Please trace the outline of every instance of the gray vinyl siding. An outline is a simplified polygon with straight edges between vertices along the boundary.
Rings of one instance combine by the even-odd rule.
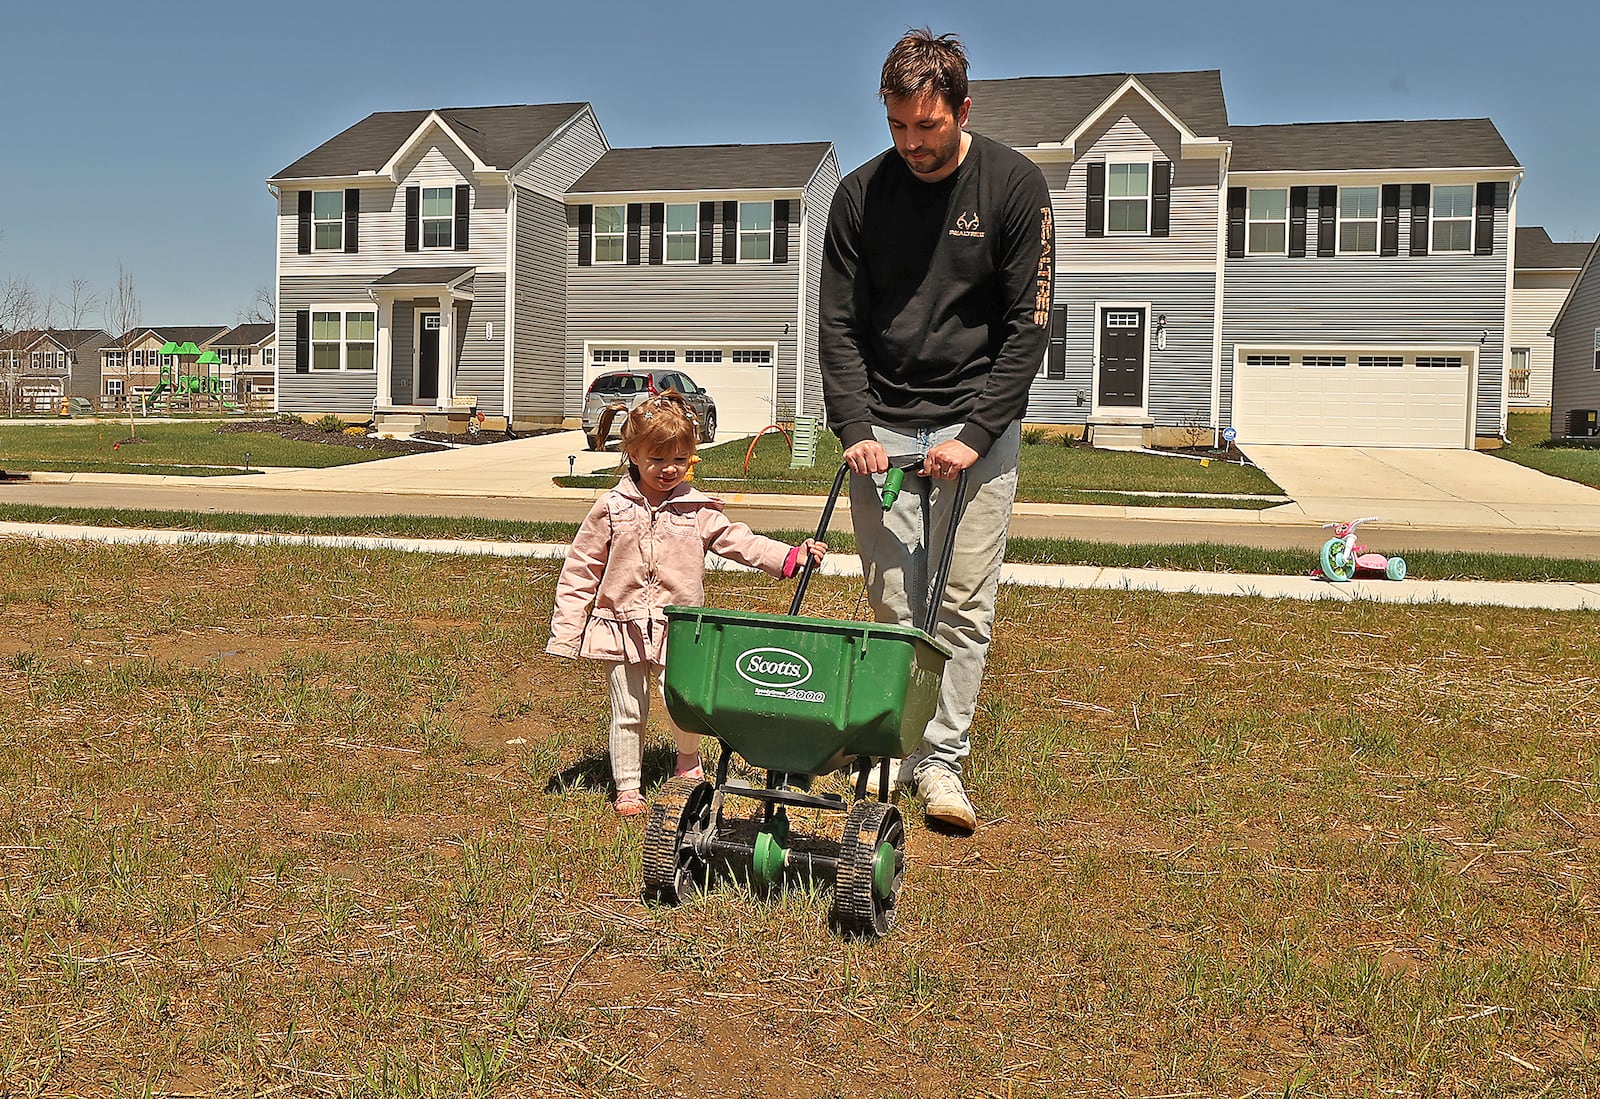
[[[318,372],[296,373],[299,334],[296,329],[296,312],[318,305],[344,305],[377,308],[367,291],[370,276],[329,273],[320,276],[280,277],[278,300],[280,338],[277,359],[277,399],[279,412],[307,415],[335,414],[364,418],[372,414],[377,393],[376,372]]]
[[[1225,270],[1221,419],[1224,426],[1232,423],[1232,365],[1237,344],[1257,346],[1292,344],[1383,347],[1444,346],[1476,349],[1478,366],[1473,417],[1476,436],[1499,436],[1502,432],[1501,406],[1505,366],[1504,326],[1507,304],[1506,209],[1495,210],[1495,254],[1409,256],[1410,185],[1400,187],[1400,256],[1352,255],[1320,258],[1315,253],[1315,210],[1308,211],[1308,256],[1301,258],[1250,256],[1228,259]]]
[[[504,274],[480,272],[472,281],[473,300],[457,303],[455,321],[458,362],[454,390],[455,399],[472,401],[480,411],[489,415],[498,415],[504,412],[505,348],[505,278]],[[486,324],[493,324],[493,338],[486,337]]]
[[[563,395],[566,388],[567,268],[567,211],[559,197],[608,150],[593,112],[586,107],[516,180],[516,281],[513,322],[515,326],[512,413],[518,420],[553,418],[563,416]]]
[[[798,218],[791,217],[789,225],[789,260],[785,263],[722,263],[720,228],[715,235],[715,262],[710,264],[614,265],[577,266],[577,207],[568,208],[568,322],[566,345],[565,415],[578,416],[582,411],[585,341],[684,341],[712,347],[726,341],[749,341],[775,346],[779,413],[793,413],[798,329],[800,322]]]
[[[1144,274],[1134,273],[1057,274],[1054,304],[1066,307],[1065,336],[1066,378],[1055,380],[1038,375],[1032,386],[1026,419],[1034,423],[1083,424],[1093,410],[1096,332],[1099,322],[1097,302],[1149,302],[1146,330],[1150,333],[1145,396],[1147,412],[1158,426],[1180,426],[1194,422],[1210,424],[1215,278],[1210,272]],[[1167,348],[1158,351],[1153,331],[1154,317],[1163,314],[1167,317]]]
[[[828,211],[842,175],[832,148],[804,191],[802,219],[804,236],[801,246],[804,254],[803,268],[807,281],[802,325],[805,336],[805,360],[802,366],[802,405],[806,414],[825,420],[820,374],[819,343],[820,309],[820,274],[822,266]]]
[[[1600,327],[1600,266],[1591,254],[1590,262],[1571,292],[1555,332],[1552,404],[1552,433],[1563,437],[1567,431],[1569,410],[1575,408],[1600,408],[1600,372],[1595,369],[1596,359],[1595,348],[1596,332]]]

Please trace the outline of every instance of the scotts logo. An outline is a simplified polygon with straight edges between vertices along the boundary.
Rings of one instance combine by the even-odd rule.
[[[773,688],[787,688],[806,682],[812,674],[812,667],[804,657],[790,651],[776,648],[757,648],[741,653],[736,664],[739,674],[748,681],[758,685]]]
[[[953,236],[981,238],[985,235],[980,226],[979,215],[974,211],[961,213],[957,218],[955,227],[947,231]]]

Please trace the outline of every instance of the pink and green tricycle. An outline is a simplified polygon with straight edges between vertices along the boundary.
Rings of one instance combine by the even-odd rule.
[[[1335,536],[1324,543],[1320,556],[1320,576],[1334,582],[1347,582],[1356,577],[1403,580],[1407,575],[1406,563],[1402,557],[1385,555],[1369,551],[1367,547],[1356,543],[1357,529],[1365,523],[1376,521],[1376,516],[1357,519],[1352,521],[1323,524],[1324,529],[1331,529]]]

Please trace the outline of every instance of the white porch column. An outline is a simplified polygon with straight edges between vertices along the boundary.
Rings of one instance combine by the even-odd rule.
[[[438,296],[441,321],[439,363],[439,378],[437,408],[448,409],[453,405],[456,367],[454,330],[456,325],[454,299],[448,292]]]
[[[392,406],[392,389],[393,373],[392,352],[393,347],[392,332],[394,298],[381,294],[376,301],[378,307],[376,357],[377,373],[376,405],[380,409],[386,409]]]

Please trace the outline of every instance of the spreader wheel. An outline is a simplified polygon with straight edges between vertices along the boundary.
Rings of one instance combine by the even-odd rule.
[[[694,845],[711,826],[711,811],[714,789],[712,783],[687,777],[675,777],[664,785],[651,805],[644,835],[642,856],[643,898],[649,902],[674,906],[708,884],[709,866]]]
[[[898,809],[892,805],[874,801],[857,801],[848,813],[840,846],[831,917],[835,930],[848,937],[875,938],[886,934],[894,924],[896,900],[904,872],[905,831]]]

